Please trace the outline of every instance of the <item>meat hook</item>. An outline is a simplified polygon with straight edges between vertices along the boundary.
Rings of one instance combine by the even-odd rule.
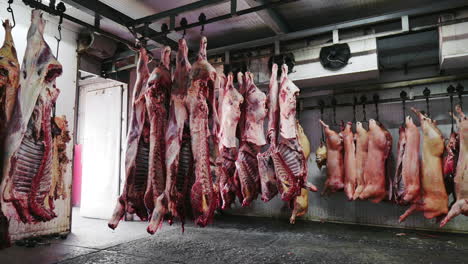
[[[198,18],[198,19],[201,24],[201,29],[200,34],[203,35],[205,23],[206,21],[206,15],[203,13],[201,13]]]
[[[11,28],[14,28],[16,24],[14,13],[12,8],[11,7],[12,2],[13,4],[13,0],[8,0],[8,3],[7,12],[11,13],[13,24]]]
[[[335,97],[333,97],[331,101],[331,103],[333,110],[333,125],[338,125],[338,123],[336,121],[336,109],[337,101]]]
[[[363,94],[360,98],[363,109],[363,121],[361,122],[367,122],[366,113],[366,107],[367,97],[364,95]]]
[[[452,113],[453,111],[453,94],[455,93],[455,89],[452,85],[448,85],[450,86],[447,89],[448,95],[449,93],[450,103],[450,109],[449,113]],[[454,131],[454,119],[452,115],[450,115],[451,121],[451,133],[455,132]]]
[[[406,113],[406,100],[408,99],[407,94],[405,91],[401,91],[400,93],[400,97],[402,100],[402,106],[403,120],[403,124],[405,123]]]
[[[184,17],[183,17],[180,22],[181,27],[183,27],[183,33],[182,38],[185,38],[186,32],[186,28],[185,28],[188,24],[188,22],[186,18]]]
[[[462,96],[464,91],[464,87],[459,83],[458,82],[456,89],[458,96],[459,100],[459,104],[461,108],[462,109],[463,109],[463,105]]]
[[[425,98],[426,102],[426,106],[427,114],[426,112],[427,117],[431,117],[430,116],[429,99],[431,92],[427,87],[423,90],[423,94]]]
[[[373,100],[375,105],[376,115],[376,120],[379,121],[379,107],[378,109],[379,96],[378,94],[374,94],[373,96]]]
[[[353,104],[353,123],[356,123],[356,105],[358,104],[357,99],[356,95],[355,97],[354,95]]]
[[[58,59],[60,43],[61,39],[62,41],[62,36],[61,32],[62,28],[61,26],[63,22],[63,15],[66,10],[66,8],[63,2],[59,2],[61,3],[57,4],[56,10],[59,14],[59,21],[58,28],[59,38],[55,37],[57,41],[57,49],[56,58]]]
[[[320,108],[320,120],[324,120],[323,119],[324,108],[325,104],[323,100],[319,100],[318,104]],[[322,142],[325,142],[325,140],[323,128],[322,126],[321,131]]]

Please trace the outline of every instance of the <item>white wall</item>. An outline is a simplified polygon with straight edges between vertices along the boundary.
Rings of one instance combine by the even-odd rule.
[[[70,132],[74,132],[74,109],[76,85],[77,61],[76,45],[78,28],[67,24],[62,27],[62,40],[60,44],[60,53],[58,59],[63,67],[63,74],[57,80],[57,86],[61,92],[56,104],[57,110],[57,115],[65,115],[67,118]],[[55,200],[55,211],[58,217],[49,222],[26,225],[11,219],[10,224],[10,233],[13,240],[20,239],[26,237],[56,233],[66,232],[70,230],[70,216],[71,212],[70,205],[72,170],[71,161],[68,167],[64,179],[68,197],[64,200]],[[16,1],[12,6],[15,13],[16,25],[12,32],[15,43],[19,61],[21,64],[25,52],[27,31],[30,25],[31,8],[27,7],[20,1]],[[46,25],[44,37],[55,55],[56,52],[57,42],[53,36],[58,36],[57,26],[58,24],[58,18],[44,14]],[[7,6],[7,1],[0,1],[0,18],[3,20],[12,18],[6,10]],[[73,147],[70,141],[67,151],[71,160]],[[4,29],[0,26],[0,40],[3,44]]]

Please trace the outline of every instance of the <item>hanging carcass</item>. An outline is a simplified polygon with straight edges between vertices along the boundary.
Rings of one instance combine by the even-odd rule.
[[[134,86],[131,105],[132,109],[127,137],[125,160],[125,173],[126,177],[122,193],[118,199],[117,203],[112,216],[107,225],[114,230],[126,212],[131,214],[136,213],[139,218],[146,221],[148,218],[148,214],[144,202],[145,191],[147,186],[149,149],[149,124],[147,120],[147,116],[145,102],[145,95],[148,89],[148,79],[150,74],[148,67],[148,55],[146,49],[142,47],[139,52],[139,57],[137,67],[137,78]]]
[[[190,183],[193,179],[193,161],[188,114],[186,102],[187,90],[190,84],[190,75],[191,65],[188,59],[188,47],[185,39],[180,39],[178,43],[178,50],[176,60],[176,69],[174,75],[169,112],[168,124],[165,137],[166,145],[166,157],[165,161],[166,167],[166,183],[164,196],[161,200],[167,199],[168,211],[172,217],[178,217],[182,224],[182,230],[184,230],[185,217],[186,213],[186,198],[190,192]],[[165,203],[160,204],[165,206]]]
[[[261,190],[261,181],[259,171],[259,166],[257,158],[261,147],[266,144],[264,129],[264,120],[267,114],[266,107],[266,95],[261,91],[257,87],[254,83],[254,77],[252,73],[246,72],[244,80],[244,90],[245,108],[244,106],[245,120],[241,134],[241,140],[238,158],[236,161],[237,175],[239,179],[242,196],[242,206],[248,206],[252,201],[256,199]],[[264,186],[265,193],[268,193],[268,186]]]
[[[4,202],[3,206],[4,212],[10,216],[16,217],[24,223],[29,223],[37,221],[48,221],[56,217],[53,201],[49,196],[52,182],[53,137],[52,128],[56,125],[51,118],[54,106],[60,91],[56,87],[55,80],[62,72],[62,66],[56,59],[43,37],[45,23],[40,10],[33,10],[32,14],[31,23],[27,36],[27,46],[21,70],[17,100],[7,131],[3,173],[5,177],[2,189]]]
[[[4,44],[0,50],[0,183],[2,182],[3,176],[3,158],[5,140],[7,127],[12,115],[16,101],[19,81],[20,67],[17,56],[14,42],[12,36],[12,27],[8,19],[2,23],[5,30]],[[5,216],[2,210],[2,199],[0,196],[0,249],[9,246],[10,241],[8,231],[9,225],[8,220]]]
[[[272,155],[277,179],[277,184],[282,200],[289,201],[300,194],[301,188],[305,188],[311,191],[317,191],[317,188],[307,180],[308,172],[307,163],[302,148],[299,143],[296,122],[296,97],[299,93],[299,89],[288,77],[288,66],[283,63],[282,70],[282,74],[280,78],[280,83],[278,99],[279,111],[279,130],[276,147]]]
[[[203,227],[213,220],[214,212],[218,205],[218,198],[215,194],[211,172],[209,140],[212,135],[209,126],[209,119],[216,119],[216,113],[214,99],[214,87],[216,79],[216,72],[212,65],[207,61],[206,53],[207,41],[206,37],[202,37],[200,41],[200,48],[197,61],[193,64],[190,74],[190,87],[188,91],[187,100],[189,112],[189,122],[195,170],[195,182],[192,187],[191,192],[191,204],[196,224]]]

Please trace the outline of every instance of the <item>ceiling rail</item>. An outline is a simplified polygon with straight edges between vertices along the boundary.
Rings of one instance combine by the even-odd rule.
[[[298,0],[278,0],[280,1],[270,2],[264,4],[249,8],[241,10],[235,12],[231,12],[227,14],[211,18],[204,21],[195,22],[184,26],[175,27],[172,31],[182,31],[187,29],[201,26],[216,22],[217,22],[235,17],[244,15],[257,12],[263,10],[271,8],[290,3],[300,1]],[[163,32],[165,33],[149,34],[148,37],[151,38],[161,36],[169,32]],[[231,1],[231,6],[233,3]]]
[[[189,4],[172,9],[168,10],[152,15],[147,16],[128,23],[127,26],[135,26],[142,25],[148,23],[153,23],[159,20],[169,17],[178,15],[182,13],[194,10],[212,5],[228,2],[230,0],[200,0]]]
[[[361,19],[353,20],[341,23],[333,24],[289,33],[241,43],[235,44],[213,49],[207,51],[208,55],[213,55],[224,54],[225,51],[237,50],[262,46],[273,44],[276,41],[286,41],[318,35],[343,29],[356,27],[379,23],[394,20],[400,19],[405,16],[415,16],[439,13],[440,12],[450,10],[454,10],[459,8],[468,6],[467,0],[445,0],[437,3],[418,8],[392,13]]]

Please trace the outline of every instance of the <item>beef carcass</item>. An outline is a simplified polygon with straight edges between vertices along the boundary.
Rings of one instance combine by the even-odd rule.
[[[458,133],[452,132],[448,141],[445,148],[446,154],[443,160],[443,170],[444,180],[448,196],[453,193],[454,197],[454,200],[456,200],[456,195],[454,192],[454,178],[456,174],[456,168],[458,160],[459,150],[460,145],[459,142],[459,138]]]
[[[278,68],[277,64],[272,64],[272,71],[269,84],[268,105],[268,125],[267,136],[269,147],[266,151],[257,155],[261,187],[261,198],[264,202],[268,202],[278,193],[277,182],[273,160],[271,159],[272,153],[276,147],[276,141],[278,130],[279,113],[278,100],[278,85],[277,76]]]
[[[168,200],[168,211],[172,217],[177,217],[181,220],[182,226],[182,230],[184,230],[184,226],[186,211],[186,202],[185,200],[189,193],[189,186],[193,176],[193,159],[191,146],[189,122],[187,108],[185,102],[190,81],[189,76],[191,68],[191,64],[188,60],[188,48],[185,39],[180,39],[178,43],[179,48],[176,59],[176,69],[174,75],[169,114],[168,125],[165,136],[166,144],[166,157],[165,161],[166,167],[166,179],[165,194],[168,198],[162,198]]]
[[[167,110],[169,107],[172,82],[170,67],[171,48],[167,46],[161,50],[161,61],[158,67],[156,67],[150,75],[148,81],[148,87],[146,93],[144,94],[145,98],[147,115],[150,129],[149,140],[149,150],[148,171],[147,186],[144,198],[145,204],[151,217],[147,230],[150,234],[154,234],[162,225],[164,218],[168,212],[168,201],[164,194],[166,183],[165,151],[166,141],[165,137],[167,126]]]
[[[368,153],[368,132],[363,126],[361,122],[356,122],[356,172],[357,170],[356,177],[356,188],[353,196],[353,200],[358,199],[365,186],[364,176],[365,164],[367,159]]]
[[[308,196],[308,190],[302,187],[300,195],[295,197],[293,201],[291,201],[291,207],[294,209],[290,218],[290,223],[295,224],[296,217],[302,216],[306,214],[308,210],[308,203],[309,205]],[[310,142],[305,134],[303,129],[297,120],[296,124],[298,135],[299,142],[303,150],[304,154],[306,160],[308,160],[310,155]]]
[[[361,199],[368,199],[374,203],[378,203],[384,199],[387,193],[386,186],[386,161],[391,151],[392,143],[392,138],[390,133],[385,128],[383,125],[372,119],[369,120],[368,143],[368,156],[373,158],[367,158],[365,165],[363,178],[365,182],[365,186],[359,197]]]
[[[290,201],[296,196],[300,195],[300,189],[305,188],[311,191],[318,191],[315,186],[307,181],[308,172],[307,163],[302,149],[299,143],[296,124],[296,97],[300,90],[288,77],[288,66],[283,63],[282,70],[282,75],[280,79],[280,83],[278,100],[279,110],[279,130],[276,147],[272,155],[277,179],[277,185],[283,201]]]
[[[125,159],[125,173],[126,177],[124,185],[123,191],[118,200],[112,216],[108,223],[109,228],[115,229],[119,222],[126,212],[133,214],[136,213],[139,218],[145,221],[149,218],[144,202],[144,197],[147,184],[148,172],[149,140],[149,125],[147,119],[145,101],[145,97],[148,87],[147,83],[149,78],[148,59],[147,51],[143,48],[140,48],[137,69],[137,78],[134,87],[132,98],[132,110],[127,137]]]
[[[440,131],[437,127],[436,122],[412,107],[411,109],[418,115],[421,125],[423,137],[423,142],[421,170],[421,196],[414,200],[409,209],[400,217],[399,221],[402,222],[411,214],[415,211],[422,211],[425,217],[429,219],[448,213],[448,196],[445,189],[443,176],[442,161],[442,157],[444,149],[444,140]]]
[[[237,174],[239,178],[242,195],[243,199],[242,206],[248,206],[254,200],[255,200],[262,189],[261,182],[268,182],[268,179],[261,181],[260,177],[264,176],[268,177],[268,175],[259,175],[259,165],[257,157],[262,146],[266,144],[264,129],[264,120],[267,114],[266,107],[266,95],[261,91],[257,87],[254,83],[254,75],[248,71],[245,75],[244,93],[245,105],[244,109],[245,117],[243,128],[240,148],[238,157],[236,161]],[[263,186],[266,194],[268,191],[268,186]]]
[[[215,210],[218,204],[217,196],[215,195],[210,165],[210,157],[209,142],[210,132],[208,123],[210,116],[210,109],[214,106],[212,102],[207,103],[208,100],[212,100],[214,96],[214,83],[216,80],[216,71],[211,64],[207,61],[206,52],[207,41],[206,37],[202,37],[200,43],[200,49],[197,61],[192,66],[190,77],[190,87],[188,91],[187,101],[189,109],[189,121],[190,131],[195,168],[195,182],[192,187],[191,194],[191,204],[196,224],[203,227],[212,221]]]
[[[336,132],[329,128],[330,127],[321,120],[319,120],[320,124],[322,125],[325,132],[327,153],[326,168],[327,166],[327,179],[323,190],[321,195],[330,194],[342,190],[344,187],[344,152],[343,141],[340,135]]]
[[[49,195],[49,200],[63,199],[67,198],[66,193],[66,189],[64,180],[64,176],[66,172],[67,166],[70,161],[66,153],[67,149],[67,143],[71,140],[70,133],[68,127],[68,122],[65,116],[57,117],[54,117],[54,121],[52,129],[53,139],[53,146],[52,169],[52,182]]]
[[[236,161],[238,152],[238,148],[236,138],[236,131],[241,113],[240,106],[244,100],[242,96],[235,88],[233,84],[233,76],[232,73],[227,76],[226,87],[221,91],[222,95],[221,109],[219,137],[219,156],[217,157],[216,164],[219,189],[222,201],[221,209],[225,209],[230,208],[231,204],[234,202],[236,191],[233,177],[236,170]]]
[[[327,155],[327,151],[326,144],[322,141],[321,141],[319,146],[316,150],[315,155],[316,155],[316,159],[315,159],[317,166],[319,169],[319,171],[322,167],[322,166],[326,165]]]
[[[461,214],[468,216],[468,148],[468,119],[462,111],[461,107],[458,104],[456,107],[456,111],[460,117],[453,117],[456,119],[459,130],[459,155],[456,170],[456,174],[454,179],[455,189],[456,202],[452,205],[448,214],[441,222],[440,225],[442,227],[446,225],[450,220]]]
[[[343,142],[344,150],[344,191],[349,200],[352,200],[355,192],[357,181],[357,173],[358,173],[357,169],[356,148],[354,137],[354,133],[352,131],[352,123],[348,122],[343,130],[340,134],[342,138]]]
[[[45,23],[39,10],[33,10],[32,14],[31,23],[27,36],[27,46],[21,70],[17,100],[10,123],[8,127],[5,148],[4,172],[5,178],[3,191],[4,201],[13,206],[12,210],[4,210],[4,212],[18,218],[24,223],[30,223],[34,221],[48,221],[56,217],[51,200],[47,206],[46,200],[50,191],[52,176],[52,147],[51,114],[59,93],[55,83],[56,78],[62,74],[62,66],[53,55],[51,50],[43,38]]]
[[[4,142],[7,126],[11,118],[16,100],[19,81],[20,66],[18,61],[15,47],[11,32],[12,28],[9,20],[5,20],[3,24],[5,31],[4,43],[0,51],[0,184],[2,181],[3,177],[3,164]],[[0,196],[0,249],[10,246],[10,241],[8,231],[9,225],[8,220],[5,216],[2,210],[2,199]]]
[[[406,116],[405,127],[400,127],[399,132],[398,152],[397,165],[395,176],[392,180],[390,188],[391,190],[389,194],[391,200],[398,204],[407,204],[412,202],[419,197],[420,191],[420,165],[419,156],[420,138],[419,131],[413,122],[411,116]]]

